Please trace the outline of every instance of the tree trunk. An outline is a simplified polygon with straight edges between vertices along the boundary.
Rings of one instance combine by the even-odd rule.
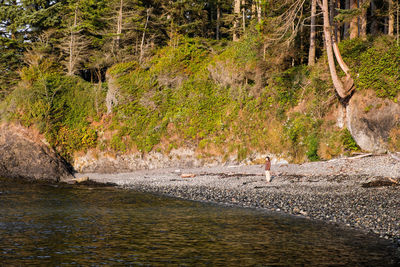
[[[393,36],[394,34],[394,7],[393,0],[388,0],[389,9],[388,22],[388,35]]]
[[[342,38],[341,33],[341,25],[339,23],[335,23],[335,33],[336,37],[335,35],[336,41],[339,43],[340,42]],[[335,6],[335,16],[337,15],[337,11],[336,9],[340,10],[341,8],[341,4],[340,0],[334,0],[336,1]]]
[[[118,15],[117,24],[117,29],[116,44],[116,48],[119,49],[120,45],[120,39],[122,31],[123,12],[123,0],[121,0],[120,3],[120,7]]]
[[[400,14],[400,4],[398,1],[397,3],[397,10],[396,8],[397,12],[397,46],[399,46],[400,44],[400,32],[399,34],[400,26],[399,24],[400,20],[399,16]]]
[[[239,30],[240,18],[240,14],[241,0],[235,0],[234,3],[234,13],[233,30],[233,41],[238,41],[239,39]]]
[[[317,0],[312,0],[311,7],[311,19],[310,38],[310,42],[309,51],[308,64],[309,66],[313,66],[315,64],[316,46],[315,41],[316,43],[316,10]]]
[[[342,57],[339,49],[338,44],[335,39],[334,37],[332,43],[332,44],[335,57],[340,67],[344,73],[348,76],[350,75],[350,70],[346,63],[344,61]],[[348,89],[350,89],[349,87]]]
[[[221,20],[220,15],[221,17],[220,4],[218,0],[217,2],[217,13],[216,30],[216,39],[219,40],[220,40],[220,22]]]
[[[140,52],[139,63],[143,62],[142,61],[143,55],[143,48],[145,39],[145,35],[147,28],[150,14],[150,10],[149,7],[146,11],[146,19],[145,26],[143,32],[140,48]]]
[[[375,2],[375,0],[371,0],[371,34],[374,35],[378,34],[378,29],[377,12],[377,8]]]
[[[358,17],[356,16],[354,16],[351,21],[350,24],[350,39],[353,39],[358,37]],[[351,9],[355,9],[358,8],[357,1],[358,0],[350,0],[350,7]]]
[[[334,19],[337,14],[336,8],[338,8],[338,1],[336,0],[331,0],[330,9],[330,25],[332,26],[333,34],[333,39],[338,43],[340,38],[339,37],[338,32],[339,28],[338,23],[336,23]]]
[[[256,7],[257,17],[258,23],[261,23],[262,21],[262,3],[261,1],[263,0],[256,0],[255,3]]]
[[[362,10],[361,14],[359,18],[360,25],[359,36],[363,38],[364,39],[366,38],[367,30],[367,17],[368,1],[370,0],[359,0],[360,4],[360,8],[362,8]]]
[[[75,55],[75,47],[76,39],[75,32],[77,25],[77,13],[78,9],[76,6],[74,14],[74,22],[72,27],[71,28],[70,34],[69,51],[69,55],[67,71],[67,75],[71,75],[70,76],[74,74],[74,65],[75,59],[74,61]]]
[[[346,90],[336,71],[334,55],[332,49],[333,49],[332,40],[332,35],[331,31],[332,31],[330,23],[329,9],[328,0],[323,0],[322,9],[323,7],[323,19],[324,23],[323,24],[327,54],[329,67],[332,80],[334,86],[336,91],[340,98],[345,98],[349,95],[349,91]],[[349,74],[348,77],[350,77]]]
[[[258,23],[261,23],[262,21],[262,11],[261,0],[258,0],[257,3],[257,13]]]
[[[245,7],[245,0],[242,0],[242,18],[243,34],[245,34],[246,28],[246,22]]]
[[[349,24],[348,22],[344,22],[343,29],[343,39],[347,39],[349,36]],[[350,0],[345,0],[345,10],[350,9]]]

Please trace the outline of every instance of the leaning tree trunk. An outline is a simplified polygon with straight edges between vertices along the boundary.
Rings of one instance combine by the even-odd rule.
[[[336,91],[340,98],[344,99],[350,95],[353,85],[351,77],[349,73],[349,69],[345,63],[342,58],[339,50],[337,46],[337,42],[332,38],[332,28],[330,24],[329,9],[328,0],[323,0],[322,6],[324,26],[324,32],[328,62],[332,81]],[[346,81],[344,85],[336,71],[335,61],[333,51],[334,49],[338,63],[346,74]]]

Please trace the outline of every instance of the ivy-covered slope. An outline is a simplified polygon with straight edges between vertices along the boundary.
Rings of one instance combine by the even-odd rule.
[[[291,67],[284,57],[278,58],[273,55],[267,55],[264,61],[260,43],[257,37],[250,36],[235,43],[202,39],[181,38],[177,45],[164,47],[155,52],[154,56],[140,64],[134,61],[117,64],[108,70],[108,77],[114,80],[117,87],[117,102],[109,115],[106,110],[107,83],[92,84],[77,77],[66,76],[60,72],[57,63],[44,60],[36,65],[24,68],[17,88],[2,104],[2,115],[8,119],[18,121],[27,126],[35,125],[46,137],[50,143],[70,160],[76,151],[84,151],[90,148],[100,151],[128,153],[157,151],[167,153],[173,148],[186,147],[195,150],[199,157],[220,156],[226,157],[235,155],[240,161],[255,152],[279,154],[295,162],[310,160],[326,159],[356,150],[357,146],[348,131],[337,126],[336,114],[339,103],[332,87],[324,57],[313,67],[301,66]],[[354,40],[341,43],[343,55],[355,74],[357,90],[374,89],[378,97],[386,97],[396,102],[400,88],[400,49],[388,38],[379,38],[372,40]],[[396,144],[392,144],[393,149],[397,149]]]

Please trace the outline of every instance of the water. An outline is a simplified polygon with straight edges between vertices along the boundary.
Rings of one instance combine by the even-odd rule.
[[[227,266],[242,265],[276,265],[287,266],[298,265],[311,266],[328,264],[354,266],[394,266],[394,249],[388,242],[354,231],[340,229],[336,227],[287,216],[273,215],[257,210],[227,207],[181,200],[109,188],[99,188],[21,184],[0,183],[0,264],[5,266],[32,265],[54,266],[71,265],[95,266],[106,265],[219,265]]]

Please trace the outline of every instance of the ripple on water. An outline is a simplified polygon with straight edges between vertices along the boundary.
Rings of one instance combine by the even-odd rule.
[[[250,209],[232,208],[174,199],[128,191],[105,188],[91,190],[47,187],[38,185],[14,186],[9,185],[7,189],[9,193],[7,198],[2,198],[0,209],[0,263],[11,265],[108,265],[264,265],[322,265],[326,264],[349,265],[394,265],[394,250],[387,241],[355,231],[339,229],[333,226],[287,216],[280,216]]]

